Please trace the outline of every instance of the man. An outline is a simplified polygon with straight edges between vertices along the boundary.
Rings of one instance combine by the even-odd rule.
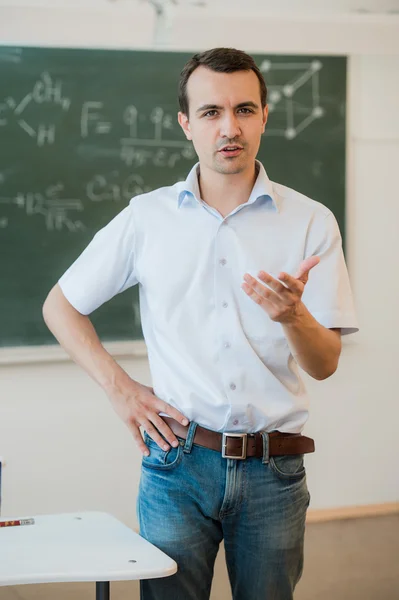
[[[314,451],[313,440],[300,434],[308,417],[308,401],[297,365],[317,380],[325,379],[336,371],[341,349],[341,334],[357,330],[350,289],[337,222],[327,207],[270,180],[256,157],[268,115],[266,83],[251,57],[239,50],[220,48],[195,55],[182,70],[179,93],[180,109],[178,119],[187,139],[192,141],[199,159],[186,181],[132,198],[128,207],[103,228],[49,294],[44,306],[44,317],[50,329],[74,359],[103,387],[120,417],[125,421],[143,455],[137,511],[141,534],[176,560],[179,572],[169,578],[141,581],[143,600],[204,600],[209,598],[215,558],[222,538],[234,600],[290,600],[302,572],[305,519],[309,500],[303,454]],[[141,315],[153,381],[153,389],[133,381],[103,348],[87,315],[119,292],[139,283]]]

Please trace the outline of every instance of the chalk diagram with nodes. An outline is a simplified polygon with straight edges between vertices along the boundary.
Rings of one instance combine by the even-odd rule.
[[[323,117],[325,111],[320,105],[319,80],[319,73],[323,65],[319,60],[298,63],[292,62],[276,62],[266,59],[261,62],[259,68],[265,78],[268,89],[269,121],[264,136],[282,136],[289,140],[294,139],[317,119]]]

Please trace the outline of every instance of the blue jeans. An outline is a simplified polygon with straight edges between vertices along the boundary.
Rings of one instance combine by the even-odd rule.
[[[178,573],[166,578],[142,580],[140,586],[142,600],[209,600],[215,560],[220,542],[224,539],[227,567],[234,600],[292,600],[294,589],[302,574],[303,566],[305,519],[310,497],[307,486],[303,455],[268,457],[267,433],[263,433],[264,443],[264,458],[248,458],[244,460],[226,459],[219,452],[193,444],[196,423],[191,423],[186,441],[179,438],[179,447],[164,451],[145,433],[145,441],[150,451],[150,457],[143,457],[137,509],[141,535],[176,561],[178,565]]]

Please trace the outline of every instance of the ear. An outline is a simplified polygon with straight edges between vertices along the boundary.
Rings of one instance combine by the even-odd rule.
[[[262,121],[262,133],[264,133],[268,117],[268,106],[267,103],[263,110]]]
[[[178,120],[179,124],[183,130],[185,135],[187,139],[191,141],[192,139],[189,120],[187,115],[185,113],[179,112],[178,115]]]

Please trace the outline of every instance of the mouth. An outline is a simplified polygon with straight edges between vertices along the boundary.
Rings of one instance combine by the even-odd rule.
[[[234,145],[226,145],[226,146],[219,150],[218,153],[222,154],[222,156],[227,157],[234,157],[239,155],[243,150],[244,149],[240,146]]]

